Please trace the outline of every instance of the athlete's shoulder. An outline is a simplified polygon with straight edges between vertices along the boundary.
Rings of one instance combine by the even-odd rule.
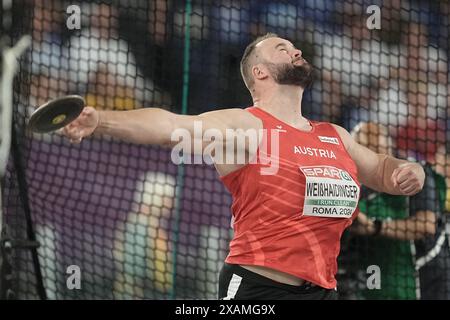
[[[343,143],[346,149],[349,150],[353,144],[354,142],[354,140],[348,131],[344,128],[336,124],[327,122],[329,123],[328,124],[332,126],[335,129]]]
[[[344,128],[343,127],[336,124],[329,122],[325,122],[330,125],[334,128],[335,128],[336,132],[337,130],[339,134],[346,134],[350,135],[348,131]]]
[[[320,126],[330,128],[335,130],[341,137],[344,136],[344,137],[346,136],[351,137],[349,132],[344,128],[336,124],[330,122],[320,121],[310,121],[316,126]]]
[[[253,109],[251,107],[243,109],[244,108],[233,108],[221,109],[208,112],[201,114],[202,117],[213,116],[219,119],[233,128],[246,129],[253,128],[257,129],[262,127],[262,121],[256,116],[249,111]]]

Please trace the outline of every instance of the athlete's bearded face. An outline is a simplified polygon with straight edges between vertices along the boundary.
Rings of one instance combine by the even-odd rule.
[[[282,85],[293,85],[305,88],[310,85],[313,79],[313,66],[306,61],[302,56],[302,51],[298,49],[289,41],[285,39],[277,37],[272,37],[262,41],[257,45],[260,62],[266,67],[268,72],[275,82]]]
[[[292,59],[294,60],[290,63],[278,63],[264,62],[271,74],[276,83],[283,85],[297,85],[303,88],[307,87],[312,83],[313,79],[313,66],[301,57]]]

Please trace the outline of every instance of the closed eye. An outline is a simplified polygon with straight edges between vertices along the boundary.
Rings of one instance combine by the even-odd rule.
[[[279,49],[281,51],[285,51],[287,52],[286,44],[284,43],[280,43],[276,45],[275,48],[275,49]]]

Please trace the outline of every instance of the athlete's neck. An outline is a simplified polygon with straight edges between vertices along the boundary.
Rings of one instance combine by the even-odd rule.
[[[253,97],[254,105],[273,115],[273,116],[290,125],[290,126],[302,129],[309,127],[309,121],[302,116],[301,106],[304,89],[297,86],[277,85],[271,90],[263,90]]]

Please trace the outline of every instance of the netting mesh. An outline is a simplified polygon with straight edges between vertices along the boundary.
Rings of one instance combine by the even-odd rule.
[[[171,162],[170,150],[158,147],[133,145],[102,136],[87,139],[80,145],[72,145],[57,134],[32,134],[25,130],[25,124],[36,107],[49,99],[68,94],[81,94],[88,104],[98,109],[128,110],[146,107],[160,107],[174,112],[195,114],[226,107],[245,107],[252,104],[239,72],[239,63],[246,45],[257,36],[272,31],[292,41],[316,68],[316,81],[303,97],[303,115],[311,119],[334,122],[353,132],[361,143],[376,151],[391,152],[401,158],[411,157],[429,163],[427,194],[416,199],[387,196],[364,190],[360,210],[369,218],[381,219],[389,226],[385,234],[374,238],[361,221],[343,236],[338,276],[340,297],[344,299],[395,298],[450,298],[449,238],[446,234],[446,179],[450,178],[446,143],[448,104],[448,38],[450,7],[447,1],[316,1],[312,0],[270,1],[240,0],[194,1],[81,1],[67,13],[72,2],[53,0],[15,1],[13,39],[25,34],[32,34],[33,44],[21,61],[15,84],[13,145],[7,174],[2,185],[4,220],[12,238],[29,240],[34,234],[41,246],[36,250],[14,249],[14,290],[19,298],[43,298],[38,286],[43,286],[47,297],[53,299],[213,299],[217,297],[218,272],[227,254],[232,232],[230,225],[230,198],[213,167],[204,165],[178,167]],[[372,5],[381,6],[381,30],[368,30],[366,8]],[[368,267],[375,265],[381,269],[381,289],[370,290]],[[81,273],[81,289],[69,289],[69,266],[78,266]],[[74,27],[71,19],[80,12],[80,28]]]

